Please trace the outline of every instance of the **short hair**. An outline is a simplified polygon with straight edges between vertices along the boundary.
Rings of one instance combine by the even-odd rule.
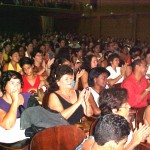
[[[135,46],[131,48],[129,52],[130,55],[132,59],[133,59],[138,56],[140,56],[142,51],[141,48],[140,48],[136,46]],[[136,52],[139,52],[139,55],[135,55]]]
[[[103,115],[112,113],[112,109],[116,109],[119,110],[120,106],[127,101],[128,95],[127,89],[123,88],[111,87],[113,88],[105,89],[100,93],[99,98],[99,107],[101,111],[102,116]]]
[[[60,80],[62,76],[68,74],[69,75],[73,75],[73,70],[70,66],[66,65],[61,65],[57,67],[55,71],[53,71],[47,79],[48,82],[50,86],[50,93],[55,91],[59,89],[57,88],[59,88],[57,84],[57,80]]]
[[[12,79],[19,79],[21,83],[21,88],[23,85],[23,80],[21,74],[15,71],[9,70],[7,71],[6,71],[2,73],[1,82],[1,89],[3,93],[5,93],[5,89],[7,82],[11,80]]]
[[[139,65],[141,65],[142,61],[144,61],[144,59],[138,59],[136,60],[135,60],[131,63],[132,71],[134,71],[136,66]]]
[[[116,142],[118,142],[123,139],[127,137],[129,135],[130,131],[130,127],[128,121],[123,117],[119,115],[113,114],[110,114],[106,115],[102,117],[98,120],[98,122],[95,127],[94,138],[98,145],[103,145],[108,142],[112,140]]]
[[[10,56],[11,56],[15,53],[17,52],[19,55],[19,51],[17,49],[13,49],[7,54]]]
[[[88,82],[89,86],[92,86],[90,87],[94,86],[94,79],[96,78],[103,73],[106,73],[109,77],[110,73],[106,68],[102,67],[95,67],[94,69],[93,67],[89,73],[88,78]]]
[[[108,65],[111,65],[111,62],[116,58],[118,58],[120,61],[120,58],[118,54],[116,53],[111,54],[108,58]]]
[[[37,49],[37,50],[32,51],[31,55],[33,59],[35,57],[37,53],[43,54],[42,50]]]
[[[34,62],[33,60],[28,57],[25,57],[20,60],[20,65],[22,69],[24,65],[27,64],[32,66]]]

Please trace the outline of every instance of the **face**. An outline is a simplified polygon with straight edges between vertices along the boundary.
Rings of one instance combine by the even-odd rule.
[[[99,53],[100,51],[100,45],[98,45],[93,49],[95,53],[96,52]]]
[[[31,65],[27,64],[25,64],[25,66],[24,64],[22,68],[24,72],[27,76],[29,76],[33,74],[33,67]]]
[[[32,52],[33,50],[33,44],[31,42],[27,47],[27,51]]]
[[[66,74],[62,76],[59,81],[57,81],[58,86],[61,87],[68,88],[72,88],[72,82],[74,78],[74,76],[72,75]]]
[[[93,79],[95,80],[95,84],[102,88],[106,88],[105,87],[107,83],[107,81],[108,75],[105,73],[100,74],[97,78]]]
[[[150,65],[150,54],[148,54],[147,53],[146,58],[147,65]]]
[[[119,59],[120,58],[114,58],[112,62],[111,61],[111,66],[118,67],[120,62]]]
[[[39,53],[37,53],[34,58],[34,61],[37,62],[42,63],[43,59],[43,54]]]
[[[43,45],[40,47],[40,51],[41,49],[44,54],[46,51],[45,46]]]
[[[12,47],[8,44],[5,48],[5,52],[8,54],[10,52],[11,48]]]
[[[122,116],[127,119],[128,119],[129,115],[129,113],[131,106],[130,107],[129,103],[125,102],[127,103],[123,103],[119,109],[117,113],[118,115]]]
[[[13,78],[9,81],[8,81],[5,87],[5,89],[6,93],[10,93],[9,94],[13,92],[18,91],[20,92],[21,88],[21,84],[20,79],[13,79]]]
[[[91,61],[91,68],[93,68],[97,67],[98,61],[97,63],[97,58],[95,57],[93,57]]]
[[[16,52],[10,57],[11,59],[11,60],[18,63],[20,59],[19,54],[20,53]]]
[[[24,55],[25,57],[25,52],[23,47],[20,47],[19,50],[19,56],[23,57]]]
[[[145,61],[143,59],[142,62],[139,66],[139,69],[142,75],[145,75],[147,71],[147,65]]]
[[[77,51],[77,56],[82,57],[82,51],[81,49],[78,53]]]
[[[61,40],[60,45],[61,49],[63,47],[65,47],[65,41],[63,40]]]

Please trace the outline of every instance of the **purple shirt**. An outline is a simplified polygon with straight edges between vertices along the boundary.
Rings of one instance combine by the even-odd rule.
[[[11,104],[7,103],[1,96],[0,99],[0,109],[1,109],[6,112],[8,112],[10,108]],[[31,93],[25,92],[26,93],[21,93],[21,95],[22,95],[24,99],[24,103],[23,104],[24,108],[27,108],[28,101],[31,95]],[[17,118],[20,118],[20,113],[18,108],[17,111]]]

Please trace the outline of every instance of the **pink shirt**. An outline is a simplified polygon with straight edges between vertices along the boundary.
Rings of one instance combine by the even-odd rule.
[[[127,89],[129,98],[128,99],[128,103],[129,103],[131,107],[138,108],[144,107],[148,105],[147,101],[149,96],[149,94],[148,94],[143,98],[145,99],[141,99],[141,95],[148,86],[148,82],[145,77],[146,76],[142,77],[142,78],[140,82],[136,80],[136,79],[133,73],[129,76],[122,82],[121,87],[125,88]]]

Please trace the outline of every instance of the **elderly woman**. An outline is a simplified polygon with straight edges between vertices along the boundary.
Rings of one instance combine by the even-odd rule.
[[[18,118],[20,118],[20,114],[19,109],[20,105],[23,105],[26,109],[27,105],[30,95],[30,93],[19,93],[21,92],[21,88],[23,84],[22,76],[17,72],[15,71],[7,71],[2,74],[1,87],[3,94],[2,98],[1,96],[0,99],[0,126],[7,130],[12,128],[15,125],[17,117]]]
[[[52,75],[51,79],[49,84],[50,84],[52,90],[50,95],[48,104],[49,108],[56,111],[61,113],[64,118],[65,118],[72,124],[80,122],[80,121],[84,114],[88,116],[91,116],[93,113],[90,103],[88,102],[88,98],[90,94],[90,90],[88,89],[84,89],[79,95],[79,91],[73,89],[72,86],[72,82],[74,78],[73,74],[73,70],[67,65],[62,65],[57,68],[56,74]]]

